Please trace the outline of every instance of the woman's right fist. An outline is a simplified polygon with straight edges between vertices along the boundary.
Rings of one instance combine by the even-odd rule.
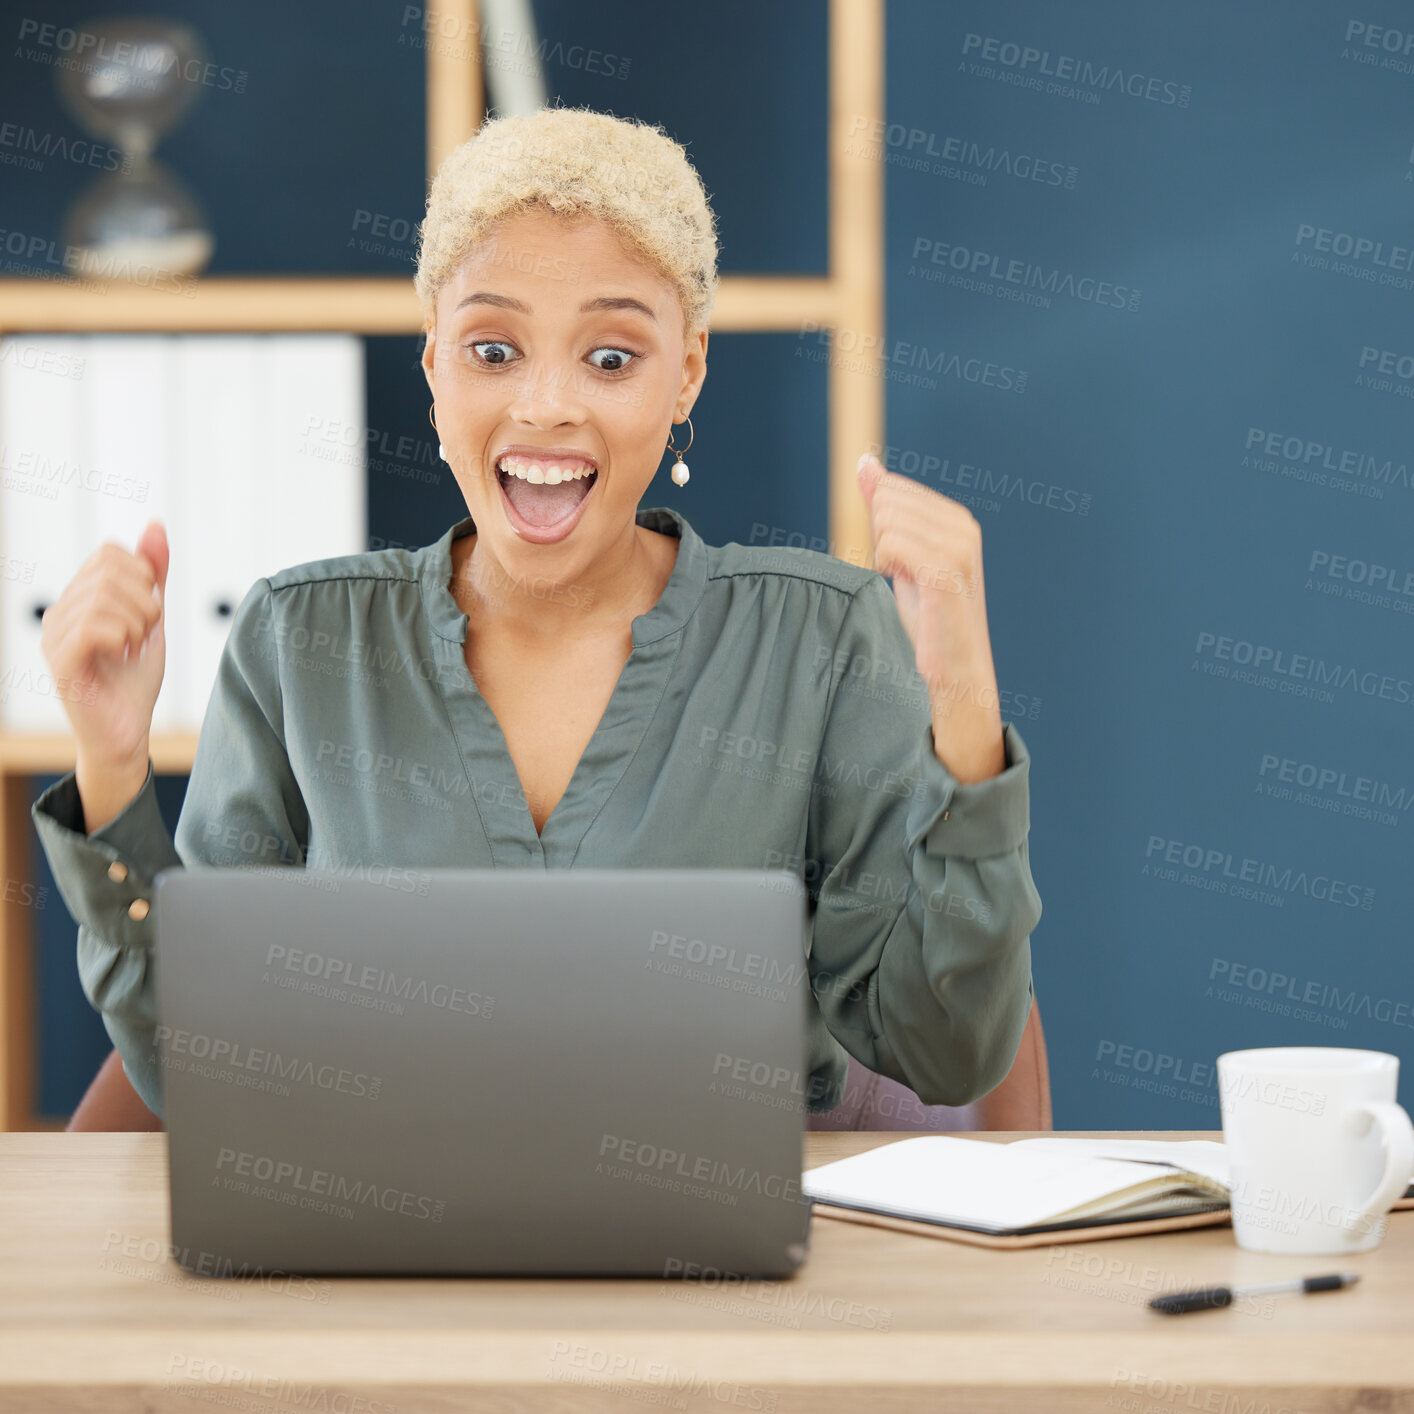
[[[165,669],[164,609],[161,600],[169,566],[169,549],[163,524],[155,519],[147,524],[133,553],[108,540],[86,561],[41,619],[41,645],[77,740],[79,752],[95,762],[126,763],[147,750],[153,714]]]

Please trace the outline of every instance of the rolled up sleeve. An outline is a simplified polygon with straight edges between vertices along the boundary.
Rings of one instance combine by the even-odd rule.
[[[59,779],[36,799],[30,811],[58,889],[78,927],[77,954],[80,981],[87,999],[101,1014],[135,1091],[156,1115],[163,1116],[157,1031],[155,917],[151,906],[156,875],[164,868],[280,862],[302,865],[309,821],[285,749],[271,590],[265,577],[250,588],[233,617],[202,726],[174,839],[158,809],[151,760],[143,786],[113,819],[87,835],[74,771]],[[260,841],[254,859],[250,840]]]
[[[936,757],[926,686],[914,667],[914,653],[885,580],[877,575],[857,591],[842,624],[836,662],[871,662],[877,670],[857,678],[841,673],[826,719],[807,835],[814,901],[810,962],[812,988],[827,1026],[844,1048],[870,1069],[909,1086],[925,1104],[966,1105],[999,1085],[1015,1059],[1032,1003],[1030,936],[1041,916],[1041,902],[1029,869],[1029,754],[1015,725],[1004,725],[1005,767],[995,778],[959,783]]]

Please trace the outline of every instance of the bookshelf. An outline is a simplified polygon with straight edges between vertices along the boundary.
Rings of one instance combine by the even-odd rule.
[[[712,332],[788,332],[828,325],[850,330],[858,347],[876,349],[883,330],[883,163],[850,152],[850,128],[884,118],[884,0],[829,0],[828,236],[829,272],[827,277],[723,276],[711,324]],[[203,278],[192,292],[180,295],[149,288],[30,278],[0,278],[0,332],[261,332],[344,331],[368,335],[417,334],[422,315],[409,278],[261,277]],[[67,773],[75,766],[72,742],[66,735],[0,733],[0,857],[9,886],[0,895],[0,1130],[60,1128],[63,1123],[35,1116],[35,998],[32,920],[22,884],[30,879],[36,842],[28,804],[34,775]],[[869,544],[867,516],[854,479],[857,453],[883,441],[884,389],[877,353],[852,352],[847,364],[831,358],[827,369],[829,534],[832,546],[850,547],[857,562]],[[444,157],[476,129],[485,109],[477,44],[450,46],[428,43],[426,55],[426,150],[429,181]],[[153,736],[150,753],[157,773],[186,774],[194,758],[196,734]],[[479,34],[477,0],[440,0],[439,24],[469,36]]]

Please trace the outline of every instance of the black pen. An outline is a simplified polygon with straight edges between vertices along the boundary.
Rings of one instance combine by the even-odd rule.
[[[1148,1304],[1152,1308],[1167,1314],[1179,1314],[1199,1310],[1228,1307],[1238,1298],[1261,1294],[1292,1291],[1300,1293],[1308,1293],[1343,1289],[1356,1283],[1360,1278],[1358,1274],[1336,1274],[1241,1288],[1215,1287],[1168,1294],[1151,1299]]]

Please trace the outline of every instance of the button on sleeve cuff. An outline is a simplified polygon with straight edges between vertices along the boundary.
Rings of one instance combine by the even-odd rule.
[[[986,858],[1016,851],[1029,833],[1029,753],[1015,725],[1005,724],[1003,732],[1007,766],[996,776],[977,782],[960,783],[937,758],[930,725],[920,751],[919,782],[907,817],[906,842],[911,851],[923,840],[926,853],[936,857]]]
[[[154,773],[149,761],[148,774],[140,790],[115,817],[91,834],[85,834],[83,811],[74,772],[69,772],[43,792],[30,809],[59,890],[73,918],[121,947],[151,947],[153,933],[150,907],[155,876],[161,869],[182,865],[157,804]]]

